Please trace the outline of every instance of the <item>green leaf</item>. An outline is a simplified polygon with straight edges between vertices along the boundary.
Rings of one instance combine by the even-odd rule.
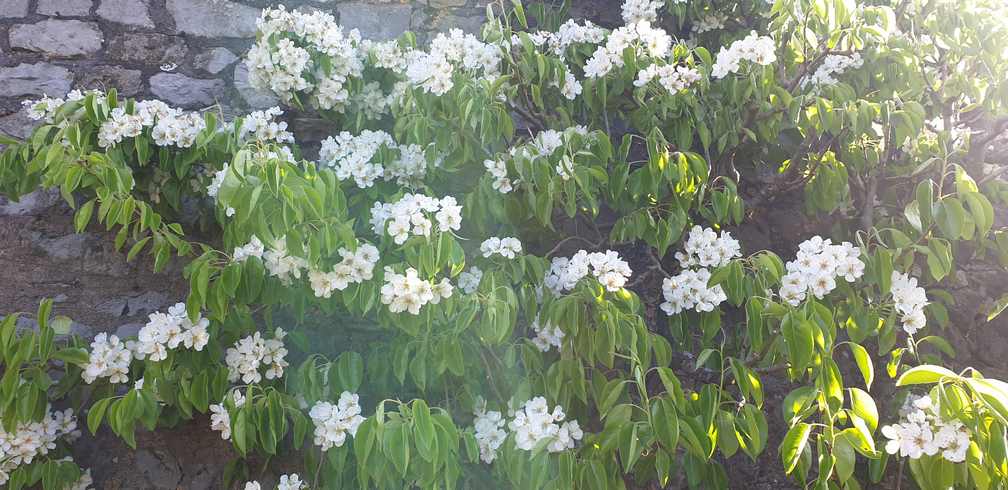
[[[94,209],[95,199],[91,199],[80,206],[75,214],[74,219],[75,231],[78,233],[82,233],[85,229],[90,221]]]
[[[87,420],[87,424],[89,431],[93,434],[95,434],[100,424],[109,405],[114,400],[111,398],[105,398],[95,403],[89,410]]]
[[[780,448],[780,453],[786,474],[790,474],[795,468],[798,463],[806,444],[812,429],[811,424],[802,423],[798,423],[789,430],[782,441]]]
[[[851,401],[851,409],[857,416],[863,419],[872,432],[877,429],[879,417],[877,407],[872,397],[865,391],[858,388],[849,388],[849,392]]]
[[[904,386],[922,384],[931,384],[936,383],[944,379],[950,379],[954,380],[960,378],[957,374],[941,366],[929,365],[922,365],[910,369],[903,373],[896,381],[896,386]]]
[[[870,390],[874,377],[874,366],[868,351],[860,345],[852,342],[847,342],[855,359],[856,364],[862,375],[867,388]]]
[[[412,402],[413,416],[413,428],[417,444],[417,448],[420,452],[422,458],[432,461],[437,449],[435,429],[429,408],[424,400],[417,399]]]

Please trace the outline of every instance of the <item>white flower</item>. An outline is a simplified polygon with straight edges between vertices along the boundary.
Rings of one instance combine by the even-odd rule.
[[[300,479],[297,473],[289,475],[281,475],[277,490],[300,490],[307,487],[306,483],[301,480]]]
[[[474,266],[470,268],[470,269],[459,274],[458,279],[458,286],[465,294],[473,294],[478,288],[483,275],[483,271]]]
[[[238,133],[239,138],[244,141],[268,142],[273,141],[280,143],[294,143],[294,138],[292,133],[287,130],[287,123],[283,121],[277,122],[275,119],[284,113],[279,107],[273,107],[264,111],[255,111],[244,117]]]
[[[753,30],[748,36],[731,44],[729,48],[722,47],[712,68],[712,77],[718,79],[723,78],[730,73],[736,73],[740,68],[742,61],[749,61],[761,65],[768,65],[776,61],[775,46],[773,39],[765,36],[758,36]]]
[[[677,252],[675,255],[681,266],[685,268],[697,266],[707,268],[718,268],[726,265],[733,259],[741,256],[741,248],[739,242],[733,238],[729,232],[723,231],[718,235],[712,229],[694,226],[690,231],[682,252]]]
[[[562,347],[562,343],[565,336],[564,332],[558,327],[548,322],[540,323],[540,319],[537,315],[530,326],[537,335],[532,340],[533,343],[540,351],[545,352],[549,351],[551,347],[556,347],[559,351]]]
[[[708,284],[711,274],[705,267],[697,270],[685,269],[675,276],[663,280],[662,290],[665,301],[659,307],[668,315],[677,314],[685,310],[694,310],[698,312],[711,312],[728,298],[719,284],[708,288]]]
[[[429,237],[436,221],[438,232],[445,232],[454,231],[461,228],[461,212],[462,208],[452,196],[447,196],[441,199],[434,198],[421,194],[413,194],[407,193],[395,203],[386,203],[376,202],[371,210],[372,217],[371,222],[373,231],[379,235],[387,234],[392,237],[394,242],[399,245],[405,243],[411,233],[415,236]]]
[[[338,249],[343,261],[333,266],[332,270],[326,272],[319,270],[310,270],[308,276],[311,287],[317,297],[329,298],[334,290],[343,290],[351,284],[360,283],[373,277],[373,270],[379,258],[378,249],[372,245],[365,243],[360,245],[356,251],[351,251],[344,248]]]
[[[131,350],[134,357],[139,360],[148,359],[155,362],[166,359],[168,351],[183,347],[201,352],[210,339],[207,330],[210,321],[199,315],[194,323],[189,319],[185,303],[177,303],[168,309],[166,313],[156,312],[149,315],[149,321],[138,333],[137,341],[128,343],[127,347]]]
[[[397,273],[389,267],[385,267],[385,282],[380,291],[382,304],[388,305],[390,312],[395,313],[407,312],[414,315],[418,315],[422,307],[428,303],[438,304],[441,299],[450,297],[453,292],[453,287],[446,277],[437,283],[419,278],[417,270],[411,267],[407,269],[404,274]]]
[[[506,425],[501,413],[497,411],[485,411],[481,409],[475,412],[476,417],[474,421],[475,438],[478,444],[480,451],[480,457],[483,462],[489,464],[493,462],[497,455],[497,450],[503,443],[507,436],[507,432],[502,428]]]
[[[825,56],[821,64],[813,74],[802,79],[801,83],[801,87],[834,85],[838,80],[834,77],[841,74],[848,69],[861,67],[863,63],[860,53],[854,53],[851,55],[838,55],[832,54]]]
[[[245,484],[244,489],[245,490],[261,490],[261,486],[259,482],[257,481],[250,481]]]
[[[628,264],[620,258],[616,251],[608,250],[603,253],[591,253],[581,250],[570,258],[558,257],[553,258],[550,269],[544,280],[544,284],[557,295],[572,290],[581,279],[588,275],[590,271],[597,280],[608,290],[614,292],[622,289],[632,272]]]
[[[314,435],[314,443],[320,447],[323,452],[333,447],[340,447],[345,443],[347,435],[353,436],[362,422],[366,419],[362,417],[357,394],[344,391],[335,405],[325,401],[319,401],[311,409],[309,414],[315,426]]]
[[[622,6],[622,18],[626,24],[633,24],[641,21],[654,22],[658,19],[657,13],[658,9],[664,5],[664,1],[654,0],[626,0]]]
[[[570,421],[559,424],[565,417],[562,407],[556,406],[551,413],[544,397],[535,397],[525,403],[523,407],[516,412],[513,419],[509,424],[509,428],[514,432],[516,447],[523,450],[532,451],[542,440],[547,442],[546,449],[550,452],[558,452],[568,449],[573,449],[576,442],[584,436],[577,421]]]
[[[108,377],[110,382],[114,384],[127,382],[130,363],[133,356],[122,341],[116,336],[102,332],[96,335],[91,344],[91,350],[88,363],[81,372],[82,377],[87,384],[91,384],[98,378]]]
[[[782,277],[782,285],[778,295],[791,306],[796,306],[806,299],[807,293],[811,292],[815,297],[821,299],[831,292],[837,285],[837,278],[841,277],[848,282],[852,282],[863,276],[865,265],[860,259],[860,249],[848,242],[835,245],[828,239],[815,236],[800,244],[796,259],[786,264],[787,273]]]
[[[283,345],[282,339],[286,334],[282,329],[276,328],[273,339],[263,339],[258,331],[236,342],[233,347],[227,349],[225,360],[229,373],[229,381],[235,382],[241,379],[244,384],[259,383],[264,376],[268,379],[280,378],[288,364],[284,358],[288,352]],[[258,372],[262,366],[266,368],[264,373]]]
[[[926,325],[926,317],[923,311],[928,302],[925,290],[917,285],[917,279],[893,270],[891,277],[891,293],[896,311],[902,315],[901,320],[903,329],[910,335],[914,335],[918,330]]]
[[[499,237],[490,237],[482,243],[480,248],[483,256],[488,258],[496,254],[508,259],[514,258],[522,253],[522,246],[520,242],[517,238],[511,237],[497,238]]]

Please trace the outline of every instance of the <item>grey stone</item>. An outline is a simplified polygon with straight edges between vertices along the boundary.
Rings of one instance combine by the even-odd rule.
[[[455,7],[460,7],[466,5],[467,0],[429,0],[429,5],[434,8]]]
[[[36,10],[37,13],[48,16],[88,16],[92,6],[93,0],[39,0]]]
[[[5,116],[0,117],[0,133],[17,139],[24,140],[28,138],[39,123],[29,118],[26,111],[21,110]],[[0,149],[4,146],[0,144]]]
[[[77,322],[71,321],[69,332],[70,335],[75,335],[87,339],[91,339],[95,335],[94,328]],[[34,331],[38,331],[39,327],[37,320],[32,318],[24,317],[19,317],[16,321],[16,330],[20,332]],[[59,334],[54,337],[58,340],[62,340],[66,338],[67,334]],[[52,324],[52,317],[50,320],[50,327]]]
[[[187,43],[179,37],[155,33],[138,33],[128,32],[110,39],[105,55],[110,59],[121,61],[158,65],[165,63],[172,63],[180,65],[185,62],[188,49]]]
[[[256,22],[259,16],[259,9],[227,0],[166,0],[166,8],[175,20],[176,29],[180,32],[203,37],[254,37],[256,30]]]
[[[186,107],[206,106],[213,104],[223,93],[225,85],[222,80],[202,79],[195,79],[182,74],[170,73],[159,73],[150,78],[150,89],[153,94],[171,104]]]
[[[79,269],[83,272],[120,277],[128,274],[129,270],[122,255],[117,252],[109,241],[102,237],[93,233],[81,233],[52,238],[44,238],[34,233],[33,244],[54,260],[67,262],[67,266]]]
[[[378,40],[387,40],[396,38],[409,29],[412,10],[411,5],[397,4],[384,4],[378,5],[359,2],[350,2],[337,5],[340,24],[347,29],[358,28],[363,38]]]
[[[0,18],[16,18],[25,17],[28,15],[29,7],[29,0],[0,0]]]
[[[129,323],[118,326],[114,334],[121,339],[136,337],[138,336],[139,332],[146,324],[141,323],[133,323]]]
[[[278,98],[269,91],[257,89],[251,86],[248,80],[248,69],[244,63],[240,63],[236,65],[234,72],[234,86],[243,100],[252,108],[257,109],[263,109],[278,105],[280,102]]]
[[[116,66],[98,66],[93,69],[89,69],[82,74],[77,86],[83,88],[105,90],[112,88],[116,88],[119,94],[125,96],[131,96],[135,95],[140,91],[142,80],[142,72],[138,70],[129,69]]]
[[[3,197],[0,197],[0,216],[19,215],[40,215],[61,201],[61,197],[59,191],[55,189],[39,189],[23,196],[16,202],[10,201]]]
[[[154,28],[154,24],[150,16],[148,5],[142,0],[101,0],[101,3],[96,12],[98,16],[109,21],[132,26]]]
[[[76,20],[61,20],[50,19],[31,24],[24,24],[13,26],[9,32],[10,44],[12,48],[38,52],[57,57],[75,57],[95,53],[101,50],[103,41],[103,35],[96,23]]]
[[[133,296],[126,299],[127,309],[126,315],[130,316],[153,313],[162,309],[169,303],[168,297],[163,293],[152,291],[148,291],[136,296]]]
[[[177,460],[168,451],[141,449],[135,453],[135,461],[138,472],[146,477],[152,488],[169,490],[177,488],[183,476],[182,471]]]
[[[62,67],[47,63],[39,63],[31,64],[23,63],[13,67],[0,67],[0,96],[10,97],[37,96],[47,95],[61,97],[65,95],[70,91],[72,84],[72,76],[70,71]]]
[[[226,48],[218,47],[197,55],[194,62],[195,66],[211,74],[217,74],[239,59],[236,55]]]
[[[457,28],[467,33],[477,35],[479,34],[486,19],[485,15],[474,15],[464,16],[447,13],[438,16],[433,23],[433,30],[437,32],[446,31],[453,28]]]

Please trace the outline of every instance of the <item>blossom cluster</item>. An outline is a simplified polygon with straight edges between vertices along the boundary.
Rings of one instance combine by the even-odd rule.
[[[235,248],[231,259],[236,262],[241,262],[251,257],[255,257],[260,259],[270,275],[279,279],[283,284],[288,285],[295,279],[300,279],[303,270],[308,268],[308,264],[305,259],[287,254],[286,237],[279,237],[268,250],[256,236],[252,236],[247,244]]]
[[[135,105],[133,113],[127,113],[124,107],[113,108],[108,118],[98,129],[98,144],[103,148],[119,144],[123,139],[139,136],[145,128],[152,127],[151,135],[156,145],[161,146],[175,145],[181,148],[188,148],[195,142],[195,138],[206,127],[203,117],[196,113],[186,113],[179,109],[170,107],[160,100],[149,100],[139,102]]]
[[[53,123],[56,112],[67,102],[79,101],[84,99],[89,94],[94,94],[96,99],[100,102],[104,100],[104,95],[97,91],[83,91],[75,89],[68,93],[65,98],[56,98],[45,95],[40,99],[34,100],[23,100],[21,103],[24,108],[29,119],[36,121],[43,121],[49,124]]]
[[[243,383],[249,384],[261,382],[264,374],[267,380],[283,377],[284,368],[289,365],[284,358],[288,350],[284,347],[283,338],[287,333],[280,328],[276,328],[273,339],[264,339],[258,331],[236,342],[233,347],[227,349],[225,355],[225,362],[228,368],[228,377],[230,382],[235,382],[241,379]],[[259,373],[260,367],[266,367],[265,373]]]
[[[690,269],[685,269],[675,276],[664,278],[662,286],[663,297],[665,301],[660,304],[660,308],[668,315],[674,315],[686,310],[694,310],[698,312],[709,312],[726,300],[727,296],[719,284],[712,287],[708,285],[711,275],[709,269],[701,268],[696,270]]]
[[[257,25],[260,34],[256,43],[250,50],[245,61],[249,71],[249,82],[255,88],[271,90],[285,102],[291,102],[298,92],[310,92],[310,102],[319,109],[343,111],[350,98],[348,86],[351,78],[360,77],[364,70],[363,55],[359,47],[361,40],[357,29],[344,34],[342,27],[337,24],[334,17],[322,11],[289,11],[281,7],[264,9]],[[311,70],[312,52],[327,56],[330,60],[327,69]]]
[[[806,298],[808,291],[820,300],[837,286],[836,278],[842,277],[848,282],[852,282],[863,276],[865,265],[860,259],[860,250],[850,243],[832,244],[830,240],[815,236],[800,244],[796,259],[786,264],[787,273],[783,276],[779,295],[784,301],[793,306],[799,305]]]
[[[549,159],[559,149],[571,143],[574,138],[589,138],[586,142],[591,140],[596,133],[590,133],[585,126],[573,126],[562,130],[548,129],[541,131],[527,143],[511,148],[506,154],[502,154],[494,159],[488,159],[484,161],[484,166],[492,180],[492,188],[501,193],[507,193],[513,190],[513,182],[509,176],[507,164],[509,160],[522,160],[531,165],[538,164],[537,159],[544,158]],[[564,154],[555,166],[556,173],[564,180],[569,180],[574,172],[574,163],[570,155]]]
[[[211,430],[220,432],[223,440],[229,440],[231,437],[230,415],[225,402],[218,404],[213,404],[209,405],[210,413]],[[242,407],[246,400],[239,390],[231,391],[233,405],[236,409]]]
[[[584,20],[580,25],[574,19],[569,19],[554,32],[540,31],[527,33],[530,40],[536,47],[548,46],[554,55],[564,58],[568,47],[578,44],[598,44],[604,41],[607,34],[607,30],[594,24],[588,20]],[[521,39],[517,34],[513,34],[511,41],[512,46],[521,46]]]
[[[64,438],[71,442],[81,435],[81,431],[77,429],[77,420],[70,408],[63,411],[51,411],[51,407],[47,406],[45,413],[40,421],[26,421],[18,422],[13,432],[8,433],[0,426],[0,486],[5,485],[9,479],[10,473],[22,465],[27,465],[32,463],[36,457],[44,456],[56,448],[56,443],[60,438]]]
[[[281,475],[276,490],[300,490],[308,487],[307,483],[300,479],[299,475],[295,473],[295,474],[286,475]],[[257,481],[249,481],[244,484],[243,490],[262,490],[262,485]]]
[[[584,250],[580,250],[571,257],[556,257],[552,259],[551,266],[544,280],[544,285],[556,294],[560,294],[573,289],[579,281],[590,273],[608,290],[614,292],[622,288],[632,273],[628,263],[621,259],[616,251],[608,250],[604,253],[600,252],[589,253]]]
[[[111,383],[124,383],[128,381],[128,372],[133,355],[127,347],[116,335],[111,335],[103,332],[96,335],[91,344],[88,363],[84,367],[81,374],[84,381],[89,384],[93,383],[96,379],[108,377]]]
[[[148,317],[148,322],[139,330],[137,341],[127,341],[126,345],[136,359],[140,360],[147,359],[157,362],[166,359],[168,351],[181,347],[198,351],[202,351],[209,341],[209,335],[207,331],[209,320],[200,317],[194,322],[189,319],[185,303],[178,303],[168,308],[167,313],[159,312],[151,313]]]
[[[427,304],[438,304],[443,299],[451,297],[453,290],[453,286],[447,278],[443,278],[438,283],[420,278],[416,269],[409,267],[403,274],[397,273],[389,267],[385,267],[385,282],[380,291],[382,304],[388,305],[390,312],[395,313],[408,312],[414,315],[418,315],[422,307]]]
[[[675,257],[683,268],[695,267],[710,268],[717,268],[726,265],[733,259],[741,256],[741,244],[726,231],[722,231],[719,235],[710,228],[703,228],[696,225],[691,228],[685,243],[683,251],[675,253]]]
[[[320,151],[319,164],[334,169],[336,176],[341,180],[353,179],[356,185],[361,188],[371,187],[378,178],[396,182],[402,185],[409,185],[414,183],[426,173],[426,159],[423,151],[419,145],[398,145],[387,132],[379,131],[364,130],[357,136],[345,131],[335,137],[330,137],[323,141]]]
[[[498,47],[491,44],[484,43],[471,34],[466,34],[460,29],[451,29],[447,34],[439,33],[431,43],[430,52],[414,51],[407,53],[407,64],[405,74],[409,81],[426,92],[442,96],[454,87],[453,76],[455,69],[459,67],[471,73],[490,79],[496,78],[500,73],[501,54]]]
[[[917,279],[893,270],[891,277],[891,293],[896,311],[901,314],[901,326],[907,334],[913,335],[926,325],[925,307],[928,303],[925,290],[917,285]]]
[[[500,411],[487,411],[481,407],[474,412],[475,417],[474,424],[474,435],[480,451],[480,457],[483,462],[489,464],[495,460],[497,455],[497,451],[507,437],[507,432],[503,429],[505,425],[505,421]]]
[[[415,236],[430,237],[435,220],[440,232],[449,232],[461,228],[461,207],[453,196],[447,196],[439,199],[420,194],[413,194],[407,193],[395,203],[386,203],[376,202],[371,210],[372,217],[371,222],[374,232],[380,236],[387,232],[398,246],[405,243],[411,233]],[[433,214],[434,221],[430,220]]]
[[[624,64],[623,54],[626,49],[633,48],[636,53],[660,59],[666,58],[671,53],[672,39],[667,32],[660,28],[652,27],[651,23],[646,21],[640,21],[619,28],[611,32],[604,45],[599,46],[585,64],[584,73],[587,78],[603,78],[615,68],[621,68]]]
[[[506,237],[502,238],[496,237],[491,237],[482,242],[480,249],[484,257],[488,258],[496,254],[508,259],[514,258],[522,253],[522,244],[516,237]]]
[[[347,434],[351,436],[355,435],[358,428],[365,419],[361,415],[361,409],[357,394],[344,391],[335,405],[326,401],[319,401],[311,409],[309,414],[315,426],[314,435],[314,443],[321,447],[322,452],[334,447],[341,447],[346,442]]]
[[[626,0],[622,5],[622,18],[626,24],[631,24],[644,21],[647,22],[655,22],[658,18],[657,10],[664,5],[664,1],[658,0]]]
[[[467,270],[460,273],[457,280],[459,288],[466,294],[473,294],[478,288],[483,276],[483,271],[477,267],[473,266]]]
[[[317,297],[329,298],[334,290],[342,290],[353,284],[369,280],[373,277],[373,270],[379,258],[379,250],[371,244],[364,243],[353,251],[341,247],[338,252],[343,259],[329,271],[310,270],[308,276],[312,290]]]
[[[281,144],[290,143],[294,143],[294,137],[292,133],[287,130],[287,122],[275,120],[284,113],[279,107],[273,107],[263,111],[254,111],[243,118],[241,126],[239,128],[239,138],[244,141],[250,141],[265,142],[274,141]]]
[[[686,89],[693,84],[700,81],[702,78],[698,70],[687,66],[666,64],[665,65],[651,64],[638,72],[638,77],[634,82],[634,86],[641,87],[648,85],[653,79],[657,78],[660,84],[670,93],[676,93]]]
[[[565,419],[565,414],[562,408],[558,405],[550,412],[546,399],[542,397],[535,397],[525,403],[523,407],[516,412],[513,419],[508,425],[515,435],[515,441],[517,448],[528,451],[532,450],[541,442],[546,441],[546,449],[550,452],[558,452],[568,449],[574,449],[575,443],[583,437],[583,433],[576,419],[559,424]]]
[[[536,334],[532,341],[536,348],[543,352],[548,352],[553,347],[561,349],[565,333],[559,327],[554,325],[550,322],[541,322],[538,315],[533,320],[530,326]]]
[[[882,433],[888,440],[885,447],[886,453],[917,459],[924,455],[933,456],[940,453],[943,458],[952,463],[964,462],[970,445],[970,430],[957,420],[946,420],[942,418],[938,405],[927,395],[919,397],[910,394],[901,410],[902,420],[898,423],[882,427]]]
[[[742,39],[733,42],[727,49],[722,47],[712,68],[711,74],[714,79],[722,79],[730,73],[737,73],[741,66],[741,61],[747,61],[765,66],[776,61],[775,45],[772,38],[765,36],[758,36],[754,30],[749,35]]]
[[[733,238],[729,232],[723,231],[719,234],[713,230],[696,225],[691,228],[683,249],[674,255],[683,269],[677,276],[667,277],[663,280],[662,289],[664,301],[659,306],[667,315],[674,315],[686,310],[693,310],[699,312],[710,312],[728,298],[720,285],[708,286],[711,275],[710,269],[726,266],[733,259],[741,256],[741,248],[739,242]]]
[[[841,74],[845,71],[852,68],[860,68],[863,64],[863,60],[859,52],[851,55],[841,55],[831,54],[824,57],[822,63],[813,74],[802,80],[801,87],[832,85],[839,81],[834,77]]]

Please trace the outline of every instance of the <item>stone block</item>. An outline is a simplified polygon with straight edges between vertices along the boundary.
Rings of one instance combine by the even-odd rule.
[[[39,96],[46,95],[61,97],[70,91],[72,84],[72,73],[64,67],[42,62],[33,64],[23,63],[13,67],[0,67],[0,96],[9,97]]]
[[[254,37],[256,30],[256,22],[259,16],[259,9],[227,0],[167,0],[165,6],[175,21],[177,31],[192,35],[204,37]]]
[[[346,29],[357,28],[365,39],[384,40],[395,39],[410,28],[410,22],[413,6],[404,4],[373,4],[360,2],[338,3],[339,22]]]
[[[150,16],[148,4],[143,0],[101,0],[101,3],[96,12],[98,16],[106,20],[135,27],[142,27],[153,28],[155,26]]]
[[[210,79],[200,79],[192,78],[182,74],[170,73],[159,73],[150,78],[150,90],[157,97],[173,105],[184,107],[195,107],[212,105],[223,95],[225,85],[222,80]]]
[[[88,16],[92,7],[93,0],[39,0],[36,10],[37,13],[48,16]]]
[[[54,57],[77,57],[96,53],[101,50],[103,41],[103,34],[96,23],[76,20],[63,20],[49,19],[32,24],[22,24],[11,27],[9,34],[10,46],[15,49],[21,49],[45,54]]]

